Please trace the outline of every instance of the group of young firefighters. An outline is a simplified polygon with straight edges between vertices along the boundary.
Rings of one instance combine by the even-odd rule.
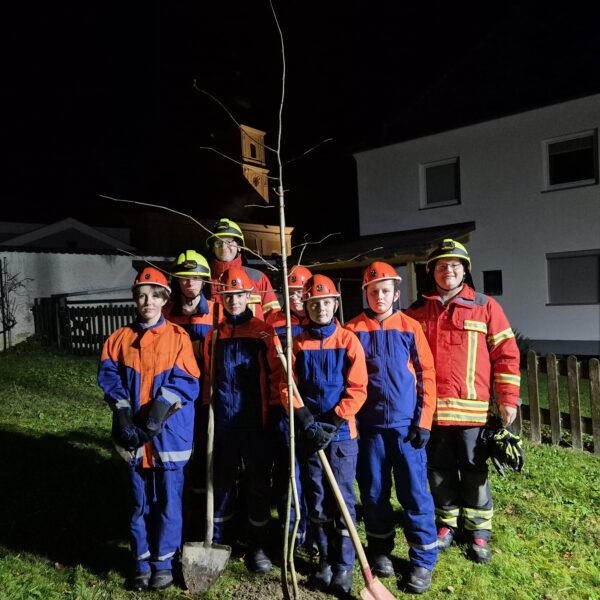
[[[209,260],[193,249],[178,255],[169,283],[162,271],[148,266],[137,275],[132,288],[138,316],[136,322],[113,333],[104,345],[97,379],[113,412],[113,438],[127,459],[134,503],[130,531],[136,564],[131,584],[135,589],[161,589],[173,583],[172,571],[182,546],[184,467],[195,453],[185,476],[192,491],[203,488],[206,440],[203,434],[211,391],[214,404],[214,543],[231,543],[239,539],[239,512],[244,517],[247,568],[261,574],[272,570],[270,534],[272,505],[276,505],[282,519],[288,491],[289,410],[294,410],[297,446],[296,453],[300,505],[298,542],[318,555],[309,584],[341,597],[351,593],[355,551],[345,523],[338,510],[317,451],[324,450],[351,516],[356,519],[355,479],[358,483],[371,567],[380,578],[394,576],[392,555],[397,524],[390,500],[392,483],[404,512],[404,532],[409,548],[410,568],[403,581],[407,592],[422,593],[429,590],[438,553],[449,548],[455,538],[467,546],[467,555],[477,563],[489,562],[493,511],[483,434],[493,404],[497,406],[504,425],[509,426],[516,416],[519,391],[519,352],[508,320],[497,301],[476,291],[465,281],[472,264],[465,246],[447,238],[426,259],[432,288],[405,312],[398,310],[401,278],[390,264],[375,261],[365,269],[362,287],[369,308],[343,326],[335,318],[340,296],[331,278],[297,265],[288,277],[292,340],[286,339],[285,317],[267,276],[242,264],[243,233],[235,222],[221,218],[208,239]],[[298,393],[289,399],[286,373],[278,353],[289,342],[292,346],[292,370]],[[216,333],[213,328],[215,301],[222,309]]]

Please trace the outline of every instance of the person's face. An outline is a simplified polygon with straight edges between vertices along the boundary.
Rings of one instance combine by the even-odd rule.
[[[452,290],[458,287],[462,284],[464,278],[465,272],[464,266],[460,260],[453,258],[446,259],[441,259],[437,261],[434,267],[434,278],[436,283],[441,289]]]
[[[204,282],[203,278],[197,277],[178,277],[179,284],[181,292],[185,297],[189,299],[193,299],[200,295]]]
[[[161,287],[150,285],[144,285],[137,288],[137,293],[135,299],[136,309],[141,322],[147,325],[153,325],[157,323],[160,318],[162,309],[168,300],[161,298]]]
[[[310,320],[319,325],[324,325],[331,322],[338,307],[338,299],[330,297],[326,297],[324,298],[316,298],[307,302],[306,307]]]
[[[377,315],[388,316],[393,310],[393,304],[400,298],[400,292],[394,290],[394,280],[388,279],[369,284],[366,289],[367,301],[369,306]]]
[[[303,315],[305,314],[304,304],[301,299],[302,295],[302,288],[289,288],[289,297],[290,307],[296,314]]]
[[[223,301],[225,308],[231,315],[236,316],[242,314],[246,309],[250,299],[250,294],[247,292],[235,292],[223,294]]]
[[[217,259],[225,262],[229,262],[235,259],[238,253],[239,246],[238,241],[234,238],[226,237],[216,239],[213,246],[215,255]]]

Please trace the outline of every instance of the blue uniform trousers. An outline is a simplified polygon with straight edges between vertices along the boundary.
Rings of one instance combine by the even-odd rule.
[[[437,560],[437,535],[435,523],[433,500],[428,488],[427,475],[427,458],[425,449],[415,449],[410,442],[405,441],[409,427],[393,428],[376,430],[360,434],[357,476],[364,513],[365,526],[370,548],[379,550],[382,554],[390,554],[393,550],[396,525],[390,501],[393,471],[396,495],[404,510],[405,516],[404,532],[409,548],[409,556],[411,564],[432,570]]]
[[[321,559],[325,559],[335,570],[352,570],[355,560],[355,551],[345,523],[337,507],[335,499],[317,453],[313,453],[307,457],[301,457],[301,477],[309,515],[311,532],[318,546]],[[353,522],[356,521],[355,505],[356,501],[354,486],[358,448],[356,439],[330,443],[325,452]]]
[[[273,459],[272,446],[272,435],[264,430],[224,430],[216,429],[215,434],[214,461],[214,531],[213,542],[218,543],[232,542],[237,493],[237,481],[240,468],[244,469],[247,497],[248,541],[251,546],[262,547],[267,541],[270,518],[271,472]]]
[[[483,427],[441,426],[433,427],[427,449],[429,464],[429,480],[435,503],[438,526],[456,529],[458,525],[458,519],[462,516],[464,529],[471,537],[487,540],[491,537],[493,510],[493,504],[489,485],[487,464],[488,452],[481,438]]]
[[[181,545],[182,529],[182,500],[184,477],[183,468],[166,470],[162,469],[134,467],[130,465],[129,472],[133,495],[134,507],[130,524],[132,550],[137,560],[136,572],[143,573],[152,570],[164,570],[171,569],[173,560]]]

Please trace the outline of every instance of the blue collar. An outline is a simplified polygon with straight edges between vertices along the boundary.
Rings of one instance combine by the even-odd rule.
[[[163,317],[162,313],[157,323],[153,325],[147,325],[143,323],[139,320],[139,317],[136,321],[137,325],[143,330],[149,330],[154,329],[164,324],[165,320],[164,315]]]
[[[309,324],[306,330],[309,332],[310,336],[316,339],[324,339],[331,336],[334,332],[337,326],[335,318],[328,324],[324,325],[318,325],[309,320]]]
[[[227,310],[224,310],[225,320],[230,324],[235,326],[243,324],[247,322],[253,318],[253,313],[248,307],[244,312],[239,315],[235,316],[230,314]]]

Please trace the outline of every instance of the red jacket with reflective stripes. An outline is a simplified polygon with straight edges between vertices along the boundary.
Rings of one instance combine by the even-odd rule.
[[[486,421],[492,395],[503,405],[517,406],[520,386],[520,356],[513,332],[502,308],[494,299],[477,292],[465,284],[460,293],[444,305],[439,296],[434,294],[422,297],[407,310],[407,314],[420,322],[429,343],[435,362],[437,393],[437,405],[433,421],[439,425],[483,425]]]

